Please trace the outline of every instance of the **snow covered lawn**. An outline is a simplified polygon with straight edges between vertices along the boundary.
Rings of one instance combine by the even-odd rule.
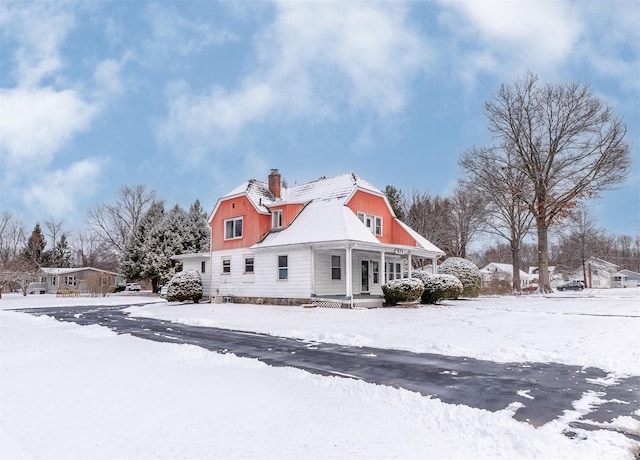
[[[194,346],[151,342],[92,326],[85,327],[10,311],[10,309],[72,303],[106,305],[159,301],[155,298],[115,296],[104,299],[59,299],[52,296],[20,296],[5,294],[0,302],[0,425],[0,458],[504,458],[632,458],[638,446],[621,434],[605,431],[583,432],[583,439],[570,439],[560,433],[565,426],[561,419],[537,428],[515,421],[508,410],[495,413],[448,404],[410,392],[336,377],[324,377],[289,368],[273,368],[257,361],[209,352]],[[549,361],[599,367],[615,375],[640,375],[640,288],[514,298],[510,297],[452,301],[443,306],[412,309],[343,310],[216,304],[174,305],[163,302],[128,309],[134,314],[169,319],[186,323],[264,332],[306,339],[424,351],[504,361]],[[639,429],[637,421],[627,420],[633,429]]]

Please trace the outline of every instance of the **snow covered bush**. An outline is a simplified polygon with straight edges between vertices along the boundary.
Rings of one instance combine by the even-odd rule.
[[[424,289],[423,283],[419,279],[413,278],[392,280],[382,286],[384,296],[386,305],[391,306],[395,305],[400,302],[414,302],[420,297]]]
[[[203,287],[200,273],[195,270],[187,270],[178,273],[172,277],[168,284],[167,291],[167,301],[179,301],[192,300],[195,304],[203,297]]]
[[[438,269],[438,273],[452,275],[459,279],[464,287],[461,296],[466,297],[479,297],[481,286],[481,275],[480,271],[476,265],[468,260],[456,257],[450,257],[441,264]]]
[[[445,299],[454,299],[459,297],[463,291],[463,285],[459,279],[452,275],[444,274],[425,274],[420,278],[425,288],[421,298],[421,304],[433,304]]]

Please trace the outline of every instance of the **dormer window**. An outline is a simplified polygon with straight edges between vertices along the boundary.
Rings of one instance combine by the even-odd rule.
[[[224,221],[225,229],[224,239],[227,240],[234,239],[238,239],[242,238],[243,234],[243,217],[228,219]]]
[[[278,229],[282,227],[283,218],[283,214],[282,210],[274,210],[276,211],[272,211],[272,229]]]
[[[370,215],[358,211],[357,216],[373,234],[377,236],[382,236],[382,217]]]

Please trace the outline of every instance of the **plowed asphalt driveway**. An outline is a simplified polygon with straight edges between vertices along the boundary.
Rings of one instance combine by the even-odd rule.
[[[273,366],[287,366],[302,369],[312,373],[358,379],[371,383],[403,388],[436,398],[446,403],[457,404],[493,411],[509,408],[515,411],[514,418],[537,426],[556,419],[566,411],[574,409],[573,404],[589,392],[595,392],[602,403],[572,423],[573,428],[592,429],[603,429],[618,416],[629,416],[637,419],[640,412],[640,377],[611,381],[603,370],[550,363],[499,363],[468,358],[367,347],[342,346],[338,344],[310,342],[250,332],[184,325],[155,319],[129,317],[122,306],[79,306],[29,309],[20,310],[35,315],[46,315],[61,321],[73,322],[82,325],[97,324],[111,329],[119,334],[126,334],[154,341],[196,345],[212,351],[256,359]],[[625,433],[629,437],[639,441],[637,434]],[[569,429],[565,433],[570,436],[575,434]]]

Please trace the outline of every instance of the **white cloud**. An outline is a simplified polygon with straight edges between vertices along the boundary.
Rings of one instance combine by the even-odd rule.
[[[404,109],[409,99],[409,86],[412,80],[425,72],[431,59],[431,53],[410,21],[404,4],[398,3],[329,2],[276,2],[275,20],[255,38],[256,61],[253,69],[234,90],[215,86],[200,94],[193,94],[186,85],[173,85],[168,92],[170,112],[167,120],[158,127],[159,138],[184,150],[186,142],[193,142],[189,149],[199,158],[211,149],[233,141],[250,124],[296,119],[320,120],[328,118],[337,119],[353,111],[384,117],[396,114]]]
[[[163,56],[175,59],[175,55],[184,56],[189,56],[200,53],[211,46],[216,46],[231,41],[236,41],[236,36],[224,28],[213,26],[208,22],[200,21],[193,21],[186,18],[173,9],[164,5],[155,3],[147,6],[146,11],[146,16],[151,26],[151,36],[144,42],[142,60],[151,55],[154,59]]]
[[[514,74],[529,69],[541,72],[564,64],[570,57],[581,36],[584,26],[579,18],[579,9],[569,1],[543,1],[523,0],[519,1],[495,0],[479,2],[472,0],[460,0],[454,2],[440,1],[443,11],[439,17],[440,23],[456,37],[459,48],[453,48],[452,63],[463,80],[473,82],[477,73]]]
[[[41,166],[48,164],[56,152],[76,134],[86,130],[96,113],[96,109],[82,99],[75,90],[56,91],[50,87],[40,88],[31,88],[19,87],[14,89],[0,90],[0,102],[2,123],[0,125],[0,150],[7,153],[7,157],[13,165],[37,160]]]
[[[65,218],[78,211],[76,203],[93,192],[105,163],[104,159],[88,158],[72,164],[68,168],[55,170],[37,178],[37,183],[30,184],[26,189],[24,195],[24,202],[30,207],[38,210],[41,215],[50,215],[56,218]]]
[[[59,50],[60,45],[74,25],[74,17],[63,9],[55,7],[51,3],[41,2],[4,2],[0,7],[0,27],[4,40],[19,42],[14,54],[15,66],[13,74],[17,82],[22,86],[29,86],[38,84],[43,79],[51,76],[63,66]]]

